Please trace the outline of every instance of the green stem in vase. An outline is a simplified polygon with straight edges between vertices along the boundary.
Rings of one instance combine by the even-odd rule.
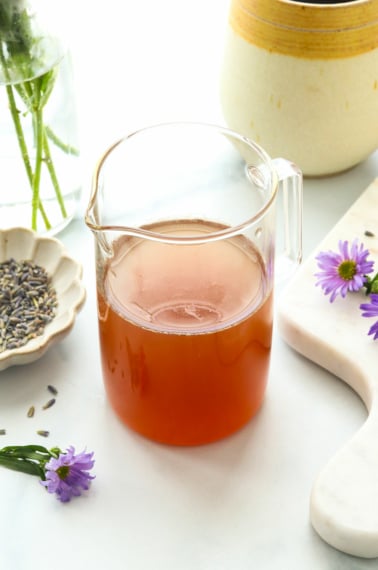
[[[63,199],[54,168],[49,148],[46,142],[45,128],[43,118],[43,110],[48,100],[54,86],[56,74],[56,68],[54,68],[39,77],[22,83],[16,86],[18,93],[31,114],[35,141],[35,151],[36,149],[34,175],[32,181],[32,213],[31,226],[33,230],[37,230],[37,211],[41,204],[40,195],[41,172],[43,161],[45,161],[47,166],[58,201],[60,205],[63,217],[67,217],[67,213],[65,208]],[[51,226],[48,220],[44,217],[45,227],[50,230]]]
[[[22,125],[20,119],[20,112],[17,107],[14,91],[12,85],[8,83],[6,86],[6,90],[10,112],[13,122],[21,155],[30,186],[33,187],[33,173],[31,163]],[[44,208],[41,202],[39,200],[38,206],[44,222],[47,229],[50,229],[51,227]],[[9,80],[9,76],[4,56],[3,50],[1,45],[0,52],[0,60],[8,80]]]
[[[20,119],[20,115],[15,100],[13,89],[11,85],[6,86],[10,110],[12,117],[22,158],[31,189],[33,188],[34,182],[34,176],[31,165],[28,151]],[[46,229],[50,229],[51,225],[49,221],[42,203],[38,196],[38,201],[37,206],[42,216]]]
[[[6,85],[6,90],[8,98],[9,106],[15,129],[19,146],[26,171],[30,184],[32,184],[33,176],[30,160],[26,143],[20,119],[20,114],[17,107],[12,86],[10,85]]]
[[[65,206],[63,197],[58,180],[55,169],[54,164],[51,157],[50,148],[47,137],[46,128],[42,123],[43,129],[43,140],[44,158],[55,192],[60,208],[63,218],[67,218],[67,212]]]
[[[79,150],[75,147],[71,145],[69,145],[65,143],[58,137],[57,136],[48,125],[45,125],[45,131],[47,136],[53,143],[67,154],[73,155],[78,157],[80,153],[79,154]]]
[[[41,172],[43,153],[43,115],[42,110],[38,110],[34,113],[33,120],[34,118],[36,141],[36,146],[35,167],[32,188],[32,213],[31,226],[33,230],[37,230],[37,214],[39,202],[39,192],[40,188]]]
[[[53,141],[62,150],[67,153],[79,155],[78,151],[72,147],[63,143],[53,132],[50,128],[47,130],[43,118],[43,110],[52,92],[55,82],[57,71],[56,66],[39,77],[16,86],[18,93],[32,116],[36,148],[35,169],[32,184],[32,229],[36,229],[37,225],[37,209],[40,203],[40,194],[41,172],[43,163],[46,165],[63,218],[67,218],[67,214],[62,193],[52,158],[48,139],[48,135]],[[45,220],[45,224],[47,229],[51,227]]]

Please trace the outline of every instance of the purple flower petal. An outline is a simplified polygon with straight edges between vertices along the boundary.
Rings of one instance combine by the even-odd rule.
[[[370,303],[365,303],[360,305],[360,309],[362,310],[362,316],[370,318],[371,317],[378,317],[378,294],[370,294]],[[369,330],[368,335],[373,335],[375,341],[378,337],[378,319],[377,322],[371,326]]]
[[[369,330],[368,335],[374,335],[373,338],[375,341],[378,337],[378,320]]]

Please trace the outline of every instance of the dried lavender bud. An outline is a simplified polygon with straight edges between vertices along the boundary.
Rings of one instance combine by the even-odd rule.
[[[43,437],[48,437],[50,432],[46,430],[37,430],[37,434]]]
[[[0,353],[6,350],[15,349],[23,346],[30,340],[42,334],[46,325],[55,317],[57,305],[57,294],[51,283],[51,279],[44,268],[28,260],[18,262],[12,258],[0,263]]]
[[[45,410],[51,407],[55,404],[56,401],[55,398],[53,398],[51,399],[42,406],[42,409]]]
[[[366,230],[364,233],[365,236],[370,237],[375,237],[375,234],[369,230]]]
[[[58,390],[53,386],[52,385],[48,385],[47,388],[50,393],[54,395],[57,395],[58,394]]]
[[[0,430],[0,435],[6,435],[6,429],[2,428]]]
[[[34,406],[30,406],[29,410],[28,408],[27,417],[29,417],[30,418],[34,416],[35,411],[35,407]]]

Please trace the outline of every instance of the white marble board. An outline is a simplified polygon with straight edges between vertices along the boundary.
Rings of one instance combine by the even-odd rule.
[[[331,304],[320,288],[315,286],[314,273],[318,270],[315,255],[321,251],[337,250],[338,240],[359,238],[371,254],[371,258],[375,260],[375,272],[378,272],[378,178],[363,193],[305,262],[280,297],[277,316],[279,333],[292,348],[346,382],[356,391],[366,405],[368,412],[367,420],[350,441],[346,443],[321,471],[316,480],[311,493],[310,516],[313,527],[324,540],[341,551],[357,556],[368,558],[378,557],[378,341],[366,334],[375,321],[361,316],[359,305],[368,301],[363,291],[347,295],[345,299],[339,297]],[[375,236],[366,236],[365,231],[373,232]]]

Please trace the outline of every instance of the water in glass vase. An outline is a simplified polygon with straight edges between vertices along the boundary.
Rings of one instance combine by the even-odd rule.
[[[231,239],[197,244],[175,245],[131,237],[120,238],[114,248],[114,255],[103,270],[103,279],[98,289],[98,309],[103,371],[106,390],[113,407],[122,420],[136,431],[156,441],[178,445],[197,445],[220,439],[239,429],[256,413],[262,403],[269,367],[272,327],[272,293],[267,287],[266,271],[260,255],[252,243],[242,235]],[[204,235],[220,229],[219,225],[198,221],[182,221],[157,224],[148,228],[158,233],[188,236]]]

